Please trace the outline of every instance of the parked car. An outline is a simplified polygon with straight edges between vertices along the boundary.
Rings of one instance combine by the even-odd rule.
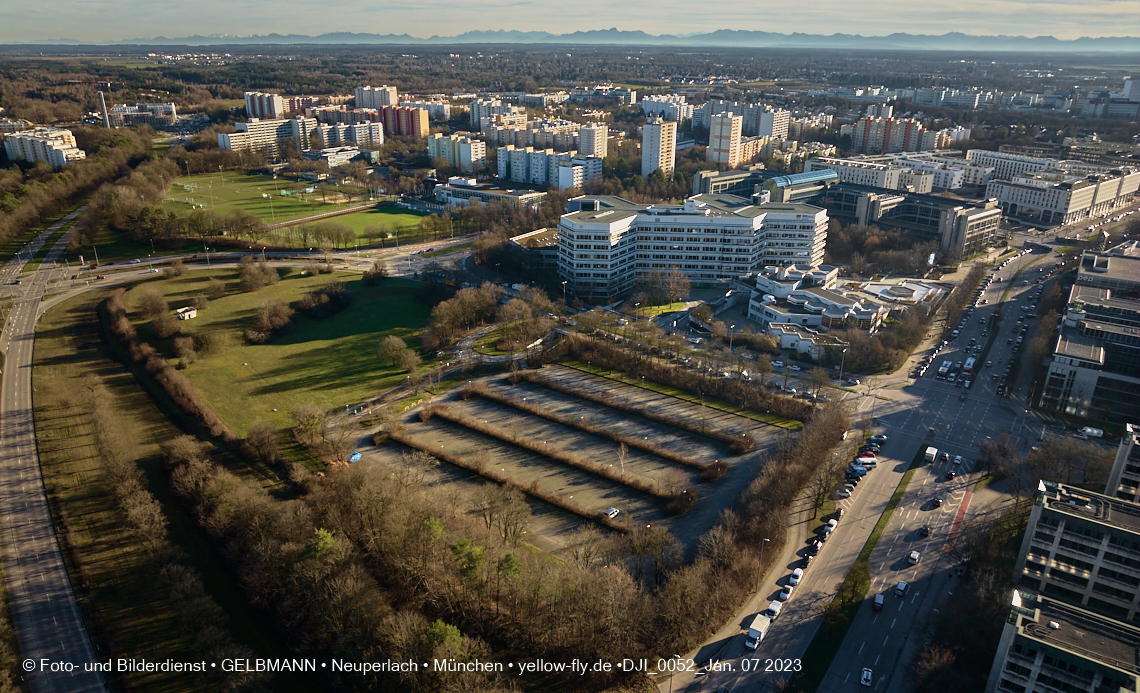
[[[771,361],[771,365],[776,368],[780,368],[784,367],[784,362],[780,361],[781,360]]]
[[[789,584],[793,586],[798,585],[804,574],[803,569],[798,568],[794,570],[789,578]]]
[[[786,585],[782,590],[779,595],[780,601],[785,601],[789,600],[793,593],[794,587],[790,585]]]
[[[608,518],[612,519],[616,517],[620,512],[620,510],[614,507],[609,507],[604,513]]]

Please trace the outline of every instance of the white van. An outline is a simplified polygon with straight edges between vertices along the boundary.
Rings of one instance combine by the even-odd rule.
[[[865,468],[870,469],[877,467],[877,459],[873,458],[860,458],[855,461],[855,464],[861,466]]]

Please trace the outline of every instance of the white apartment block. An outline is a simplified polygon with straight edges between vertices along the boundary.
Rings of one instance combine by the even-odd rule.
[[[602,177],[603,158],[568,152],[556,152],[552,149],[536,150],[531,147],[515,147],[510,144],[497,149],[497,175],[500,180],[507,180],[517,183],[537,185],[560,185],[562,173],[560,167],[565,165],[580,167],[581,183],[585,183]]]
[[[355,88],[355,108],[379,108],[383,106],[395,106],[399,105],[397,88],[393,86],[379,86],[381,87],[364,86]]]
[[[1075,176],[1062,171],[1041,171],[1018,174],[1011,180],[991,180],[986,187],[986,197],[997,199],[1007,217],[1031,217],[1044,224],[1071,224],[1098,214],[1103,214],[1131,203],[1140,185],[1140,169],[1122,168],[1101,175]]]
[[[321,138],[323,149],[349,143],[358,147],[376,148],[384,144],[384,124],[379,122],[368,122],[364,123],[347,124],[337,123],[319,125],[312,131]]]
[[[819,264],[823,257],[828,221],[826,210],[806,205],[780,204],[754,204],[747,199],[730,195],[697,195],[686,200],[682,205],[638,204],[612,196],[586,196],[572,199],[559,224],[559,272],[579,295],[607,298],[629,291],[639,277],[676,266],[688,275],[694,284],[708,284],[735,279],[767,265]]]
[[[24,159],[31,162],[44,161],[57,170],[71,163],[85,159],[85,152],[77,148],[74,136],[70,130],[50,127],[40,127],[32,130],[26,130],[10,134],[4,140],[6,152],[9,160]]]
[[[740,163],[740,154],[741,136],[743,117],[729,112],[713,115],[710,119],[709,125],[710,135],[706,158],[711,163],[724,166],[728,168],[736,168]]]
[[[418,108],[428,111],[429,118],[434,121],[448,121],[451,117],[451,104],[443,101],[414,101],[407,100],[401,101],[399,105],[403,107]]]
[[[246,114],[248,118],[257,118],[267,120],[281,119],[285,116],[285,111],[283,99],[280,95],[260,92],[244,92]]]
[[[483,119],[491,119],[490,125],[501,124],[506,125],[518,123],[521,118],[521,123],[525,124],[527,119],[524,111],[514,104],[504,104],[500,99],[486,99],[480,98],[469,102],[469,115],[472,128],[482,131],[487,125]],[[500,123],[495,122],[495,116],[510,117],[510,121],[504,121]]]
[[[692,119],[694,110],[692,105],[688,104],[684,96],[676,95],[655,95],[644,97],[641,101],[643,113],[651,117],[658,117],[679,123]]]
[[[608,151],[608,126],[604,124],[587,124],[580,127],[578,134],[578,151],[580,155],[606,158]]]
[[[827,157],[819,157],[806,161],[804,171],[805,173],[822,170],[834,170],[839,178],[840,182],[895,190],[899,189],[901,176],[903,169],[888,163],[882,163],[857,159],[846,159]]]
[[[576,165],[570,162],[560,162],[558,169],[557,187],[560,192],[565,191],[571,188],[581,190],[586,180],[584,167]]]
[[[765,105],[758,113],[758,128],[755,134],[759,136],[766,136],[781,140],[787,140],[789,131],[790,115],[788,111],[773,108]]]
[[[677,123],[673,121],[667,121],[660,118],[650,118],[643,127],[642,156],[641,176],[646,179],[651,173],[660,169],[668,179],[674,173],[675,163]]]
[[[538,108],[546,108],[570,100],[570,94],[564,91],[557,91],[559,92],[525,94],[519,97],[519,103],[523,105]]]
[[[458,167],[462,172],[471,173],[486,166],[486,144],[482,141],[459,135],[443,135],[438,133],[427,137],[427,147],[429,159],[441,158],[445,159],[448,165]]]
[[[225,151],[259,151],[270,157],[281,156],[280,140],[291,139],[296,150],[303,151],[310,148],[311,135],[315,133],[318,126],[316,119],[298,116],[292,119],[269,120],[251,119],[247,122],[235,124],[235,133],[221,133],[217,135],[220,148]]]

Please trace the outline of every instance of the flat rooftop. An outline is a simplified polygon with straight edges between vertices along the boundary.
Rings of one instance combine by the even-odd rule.
[[[702,194],[688,198],[682,205],[658,203],[647,204],[637,203],[614,196],[583,196],[570,201],[568,208],[573,210],[566,215],[579,222],[609,222],[634,215],[647,214],[676,215],[681,216],[688,215],[753,218],[770,213],[801,214],[814,216],[822,211],[821,207],[803,204],[772,203],[754,206],[750,199],[728,194]],[[597,210],[580,208],[587,205],[598,206]]]
[[[557,239],[559,230],[556,228],[542,228],[531,232],[510,238],[511,241],[527,248],[537,248],[552,247],[557,245]]]
[[[1105,362],[1104,350],[1099,339],[1086,336],[1074,328],[1064,327],[1056,345],[1054,354],[1101,364]]]
[[[1048,482],[1041,482],[1047,489],[1043,492],[1045,507],[1085,520],[1135,533],[1140,533],[1140,504],[1117,499],[1068,485]]]
[[[1132,254],[1128,251],[1119,253],[1105,254],[1086,251],[1082,256],[1077,281],[1089,281],[1080,277],[1087,277],[1093,281],[1102,278],[1124,282],[1140,284],[1140,253]]]
[[[1134,675],[1140,675],[1140,630],[1121,622],[1094,614],[1042,596],[1038,596],[1036,606],[1038,617],[1035,622],[1027,616],[1023,616],[1021,622],[1023,634],[1037,641],[1073,652],[1091,661],[1095,661]],[[1051,623],[1060,627],[1050,628]]]

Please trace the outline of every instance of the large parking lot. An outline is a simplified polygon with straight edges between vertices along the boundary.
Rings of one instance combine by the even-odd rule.
[[[730,507],[757,473],[769,449],[790,433],[784,429],[566,367],[552,366],[542,369],[540,382],[510,383],[505,375],[483,379],[491,390],[542,410],[543,417],[490,398],[450,396],[442,401],[449,415],[421,421],[417,409],[409,410],[404,423],[419,448],[473,459],[524,488],[563,497],[584,511],[578,514],[544,501],[537,492],[527,496],[534,516],[527,541],[549,551],[562,549],[575,529],[588,523],[613,532],[594,520],[610,507],[620,511],[615,520],[631,528],[651,523],[665,525],[692,555],[700,535],[714,526],[722,510]],[[751,433],[757,444],[744,455],[731,455],[724,442],[619,409],[631,406],[665,417],[680,417],[700,429]],[[448,486],[458,505],[472,511],[472,493],[487,480],[472,472],[444,462],[425,482]],[[622,455],[617,441],[575,427],[575,418],[585,427],[604,429],[632,441],[638,439],[667,449],[670,456],[683,456],[688,465],[630,445]],[[364,449],[365,462],[400,465],[408,446],[390,442]],[[699,499],[686,514],[670,513],[662,494],[686,487],[694,488]],[[728,473],[718,480],[700,481],[700,465],[710,465],[720,459],[728,464]],[[567,464],[567,455],[584,461],[592,467]],[[541,453],[548,447],[562,455]],[[616,406],[609,406],[597,400],[612,401]]]

